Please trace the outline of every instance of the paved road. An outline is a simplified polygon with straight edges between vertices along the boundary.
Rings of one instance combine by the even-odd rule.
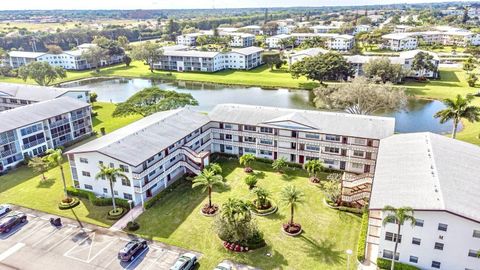
[[[133,236],[120,232],[114,232],[110,230],[89,225],[82,229],[75,221],[61,218],[65,224],[60,228],[55,228],[49,222],[50,215],[30,211],[26,211],[28,222],[17,227],[13,230],[6,234],[0,235],[0,269],[20,269],[24,270],[35,269],[57,269],[80,270],[88,269],[169,269],[180,255],[187,251],[178,248],[151,241],[148,249],[137,255],[135,260],[130,263],[120,263],[117,257],[117,253]]]

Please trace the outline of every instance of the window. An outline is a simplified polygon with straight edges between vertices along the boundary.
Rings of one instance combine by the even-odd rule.
[[[229,145],[225,145],[225,149],[230,151],[234,148],[233,147]]]
[[[320,137],[320,135],[318,134],[310,133],[306,133],[305,136],[306,138],[313,139],[319,139]]]
[[[273,143],[273,141],[268,139],[260,139],[260,144],[272,145]]]
[[[393,251],[387,250],[383,250],[383,258],[389,259],[393,259]],[[397,260],[399,259],[399,255],[398,251],[395,255],[395,259]]]
[[[305,146],[306,150],[315,151],[320,151],[320,147],[315,145],[310,145],[308,144]]]
[[[129,170],[128,166],[124,165],[120,164],[122,165],[119,165],[120,169],[124,172],[129,172]]]
[[[93,190],[93,189],[92,185],[84,184],[84,188],[88,190]]]
[[[256,127],[255,126],[245,125],[244,126],[244,130],[247,131],[256,131]]]
[[[84,158],[80,158],[80,163],[83,163],[88,164],[88,159]]]
[[[325,140],[330,141],[340,141],[341,137],[340,139],[340,136],[336,135],[325,135]]]
[[[261,155],[266,155],[271,156],[272,154],[272,152],[270,151],[265,150],[261,150],[259,151]]]
[[[365,151],[355,150],[354,149],[353,156],[358,157],[364,157],[364,152]]]
[[[124,199],[128,200],[132,200],[132,195],[128,193],[123,193],[123,195]]]
[[[441,263],[437,261],[432,261],[431,267],[434,268],[440,269]]]
[[[479,258],[480,250],[469,250],[468,256],[470,257]]]
[[[325,152],[330,153],[336,153],[336,154],[340,153],[340,149],[335,147],[325,147]]]
[[[122,177],[122,185],[125,186],[131,186],[131,183],[129,179],[125,177]]]
[[[230,124],[225,124],[224,127],[224,129],[232,129],[232,125]]]
[[[412,244],[416,245],[420,245],[421,243],[421,239],[419,238],[414,238],[416,237],[412,238]]]
[[[444,245],[445,244],[441,243],[436,242],[434,246],[434,249],[441,250],[443,250],[444,246]]]
[[[438,226],[438,230],[441,231],[445,231],[446,233],[448,226],[447,224],[446,224],[439,223]]]
[[[114,168],[115,167],[114,164],[115,163],[111,163],[109,164],[110,168]]]
[[[82,171],[82,175],[86,177],[90,177],[91,176],[90,172],[84,171]]]
[[[352,168],[357,169],[362,169],[364,168],[364,164],[360,163],[353,163],[351,164]]]
[[[260,128],[260,132],[265,133],[273,133],[273,129],[272,128],[262,127]]]
[[[418,257],[414,256],[410,256],[409,261],[410,262],[414,263],[418,263]]]
[[[256,142],[256,138],[252,137],[244,137],[244,141],[246,142],[255,143]]]
[[[397,234],[392,233],[390,232],[386,232],[385,236],[385,240],[389,241],[396,242]],[[398,243],[401,243],[402,235],[400,235],[398,241]]]
[[[107,188],[103,188],[103,193],[106,193],[104,194],[108,193],[108,192]]]
[[[422,227],[423,227],[424,223],[424,220],[419,219],[415,219],[415,226]]]
[[[114,191],[114,196],[118,196],[118,191]]]
[[[234,137],[230,134],[225,134],[225,140],[230,140],[230,142],[233,138]]]
[[[476,238],[480,238],[480,230],[474,230],[473,233],[473,237]]]

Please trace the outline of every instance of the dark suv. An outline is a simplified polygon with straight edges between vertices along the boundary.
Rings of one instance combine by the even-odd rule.
[[[123,249],[119,251],[118,256],[119,259],[124,262],[130,261],[134,260],[136,255],[140,252],[148,247],[146,240],[140,239],[135,239],[127,243]]]
[[[25,214],[20,212],[17,212],[17,213],[9,215],[4,218],[0,221],[0,233],[7,233],[13,228],[17,225],[21,223],[25,223],[27,220],[27,218]]]

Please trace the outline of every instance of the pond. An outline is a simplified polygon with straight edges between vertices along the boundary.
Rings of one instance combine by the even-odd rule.
[[[235,103],[255,105],[272,106],[299,109],[316,109],[312,103],[313,95],[311,91],[301,90],[278,89],[272,90],[256,87],[230,86],[218,84],[178,81],[168,81],[134,78],[136,79],[122,78],[107,79],[91,79],[67,83],[62,87],[83,88],[90,89],[98,94],[98,101],[111,102],[118,103],[127,100],[131,95],[144,88],[154,85],[166,90],[173,90],[184,93],[190,93],[199,103],[198,109],[202,111],[210,111],[216,104],[225,103]],[[446,107],[438,100],[410,99],[407,107],[404,111],[394,112],[386,112],[378,115],[395,117],[396,121],[396,132],[400,133],[429,131],[436,133],[447,133],[452,131],[452,122],[440,124],[439,120],[433,117],[434,113]]]

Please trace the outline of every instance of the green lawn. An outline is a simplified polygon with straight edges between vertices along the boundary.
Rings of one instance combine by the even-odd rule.
[[[26,166],[22,167],[0,177],[0,202],[13,204],[71,218],[75,218],[75,215],[82,221],[102,226],[110,226],[113,222],[105,218],[111,207],[100,207],[92,205],[88,200],[83,200],[81,204],[72,210],[59,210],[57,206],[58,202],[63,198],[63,186],[61,178],[60,170],[57,168],[52,169],[46,173],[48,180],[43,184],[39,175]],[[125,125],[139,118],[138,116],[134,116],[126,118],[120,118],[113,120],[111,114],[115,106],[114,104],[100,102],[95,104],[95,109],[98,113],[98,117],[94,118],[93,124],[96,131],[101,127],[105,127],[106,131],[110,132]],[[68,185],[72,185],[72,181],[70,172],[68,162],[64,162],[64,168]],[[84,143],[94,138],[94,137],[81,142]]]
[[[255,163],[253,167],[261,177],[258,184],[272,192],[274,200],[278,202],[279,193],[283,186],[290,184],[294,184],[306,194],[305,203],[298,208],[296,214],[296,221],[303,225],[304,232],[301,236],[294,238],[284,235],[281,231],[281,225],[289,218],[289,210],[279,203],[279,211],[271,216],[261,217],[256,217],[260,229],[263,233],[268,246],[248,253],[233,253],[224,249],[221,241],[212,230],[213,218],[204,217],[199,212],[202,205],[207,202],[206,194],[197,189],[192,189],[190,182],[186,181],[165,196],[137,219],[141,227],[137,233],[143,237],[201,252],[203,256],[200,261],[201,269],[211,269],[224,258],[256,266],[265,269],[345,269],[346,263],[346,257],[345,250],[350,249],[355,251],[359,232],[360,217],[350,214],[328,208],[323,202],[324,196],[318,186],[310,184],[308,178],[302,170],[289,171],[287,175],[281,175],[271,171],[269,164]],[[224,188],[215,190],[212,195],[213,202],[220,205],[229,198],[233,197],[247,200],[254,199],[243,180],[246,175],[238,165],[238,161],[234,159],[229,161],[222,160],[223,173],[227,180],[228,186]],[[355,253],[350,260],[353,264]],[[267,256],[268,252],[272,257]]]

